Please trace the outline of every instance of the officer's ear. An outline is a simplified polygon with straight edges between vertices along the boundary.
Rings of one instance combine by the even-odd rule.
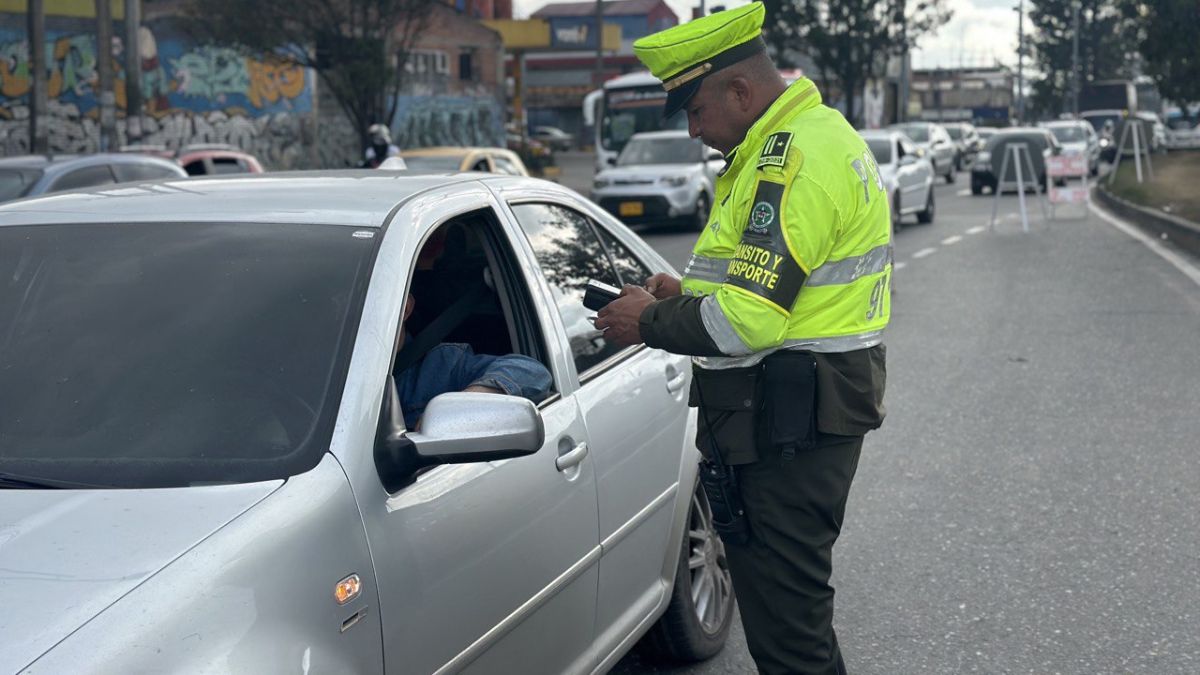
[[[743,75],[738,75],[730,79],[727,90],[737,108],[743,112],[748,112],[754,106],[753,97],[753,87],[748,78]]]

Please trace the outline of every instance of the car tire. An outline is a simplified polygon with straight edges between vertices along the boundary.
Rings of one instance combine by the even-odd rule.
[[[711,658],[724,647],[732,624],[735,603],[732,582],[725,559],[724,546],[712,525],[712,515],[706,495],[697,480],[694,486],[675,579],[668,608],[638,644],[639,651],[652,660],[663,662],[695,662]],[[699,583],[707,584],[699,596],[706,604],[699,610],[693,596]]]
[[[704,230],[707,224],[710,213],[709,201],[706,194],[702,190],[695,204],[695,211],[690,220],[689,225],[691,230],[699,232]]]
[[[932,224],[936,215],[935,196],[935,191],[931,185],[929,192],[926,205],[924,210],[918,212],[917,217],[918,222],[922,224]]]

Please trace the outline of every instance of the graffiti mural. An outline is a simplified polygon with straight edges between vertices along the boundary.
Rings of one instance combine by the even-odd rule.
[[[403,148],[438,146],[506,146],[503,130],[503,111],[498,101],[491,97],[462,97],[440,96],[434,97],[400,96],[397,115],[392,127],[396,142]]]
[[[312,139],[315,77],[311,72],[268,56],[250,57],[227,48],[195,44],[185,38],[143,27],[139,34],[139,74],[144,102],[144,133],[139,142],[176,148],[193,143],[229,143],[257,155],[272,168],[289,168],[308,164],[303,146]],[[94,34],[47,30],[47,53],[50,144],[52,152],[96,152],[99,148],[96,40]],[[31,85],[29,46],[23,31],[0,25],[0,142],[6,154],[28,151],[29,92]],[[118,36],[112,42],[115,99],[119,117],[125,117],[125,91],[124,46]],[[118,124],[119,143],[125,143],[125,124]]]

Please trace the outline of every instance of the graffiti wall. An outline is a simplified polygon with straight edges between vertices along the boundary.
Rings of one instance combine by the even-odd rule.
[[[503,127],[503,110],[495,97],[483,96],[400,96],[396,118],[392,126],[394,139],[402,148],[440,146],[505,146]]]
[[[266,57],[248,57],[228,48],[196,44],[166,28],[142,27],[139,38],[141,90],[144,101],[142,143],[161,145],[174,149],[192,143],[230,143],[256,155],[269,167],[278,169],[305,166],[310,163],[307,148],[312,145],[314,76],[310,71]],[[100,151],[95,35],[85,30],[56,29],[48,24],[46,46],[51,150],[59,154]],[[28,129],[30,74],[28,41],[22,27],[0,22],[0,146],[6,155],[25,153],[29,149]],[[124,45],[118,36],[112,41],[115,97],[119,120],[123,120],[126,106]],[[118,145],[127,143],[125,123],[118,122]]]

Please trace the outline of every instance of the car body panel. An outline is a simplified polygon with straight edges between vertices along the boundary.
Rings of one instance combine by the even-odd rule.
[[[280,482],[154,490],[38,490],[28,491],[0,490],[0,595],[8,606],[21,608],[20,612],[0,613],[0,672],[16,672],[211,534],[270,494]],[[86,548],[66,544],[79,539],[87,542]]]
[[[951,175],[955,170],[955,163],[956,145],[942,126],[936,123],[924,122],[908,122],[890,125],[886,128],[906,134],[918,148],[924,152],[926,157],[933,165],[935,174],[946,176]],[[919,141],[908,132],[916,128],[923,129],[929,139],[925,141]]]
[[[110,185],[129,181],[113,169],[120,166],[149,168],[164,175],[164,179],[170,176],[184,178],[188,177],[183,169],[173,162],[153,156],[127,153],[99,153],[87,155],[66,155],[50,156],[30,155],[0,159],[0,168],[35,168],[43,173],[22,197],[34,197],[67,189],[59,187],[65,179],[82,171],[101,169],[106,167],[110,170],[105,178],[82,187]]]
[[[889,161],[881,162],[875,157],[891,201],[899,196],[899,215],[907,215],[926,210],[934,181],[934,173],[932,165],[913,155],[915,161],[901,161],[902,155],[911,154],[916,148],[916,144],[900,132],[887,130],[860,131],[865,140],[884,139],[892,145],[892,153]],[[909,153],[901,149],[908,148]]]
[[[337,672],[376,675],[382,672],[383,654],[378,611],[379,605],[368,546],[345,473],[328,453],[314,469],[288,479],[278,489],[181,556],[75,632],[30,666],[26,673],[145,673],[188,672],[221,673]],[[342,606],[335,602],[334,585],[352,573],[359,575],[363,589],[358,597]],[[178,526],[204,511],[169,508]],[[343,630],[346,623],[361,613],[361,618]],[[264,489],[260,485],[232,487]]]

